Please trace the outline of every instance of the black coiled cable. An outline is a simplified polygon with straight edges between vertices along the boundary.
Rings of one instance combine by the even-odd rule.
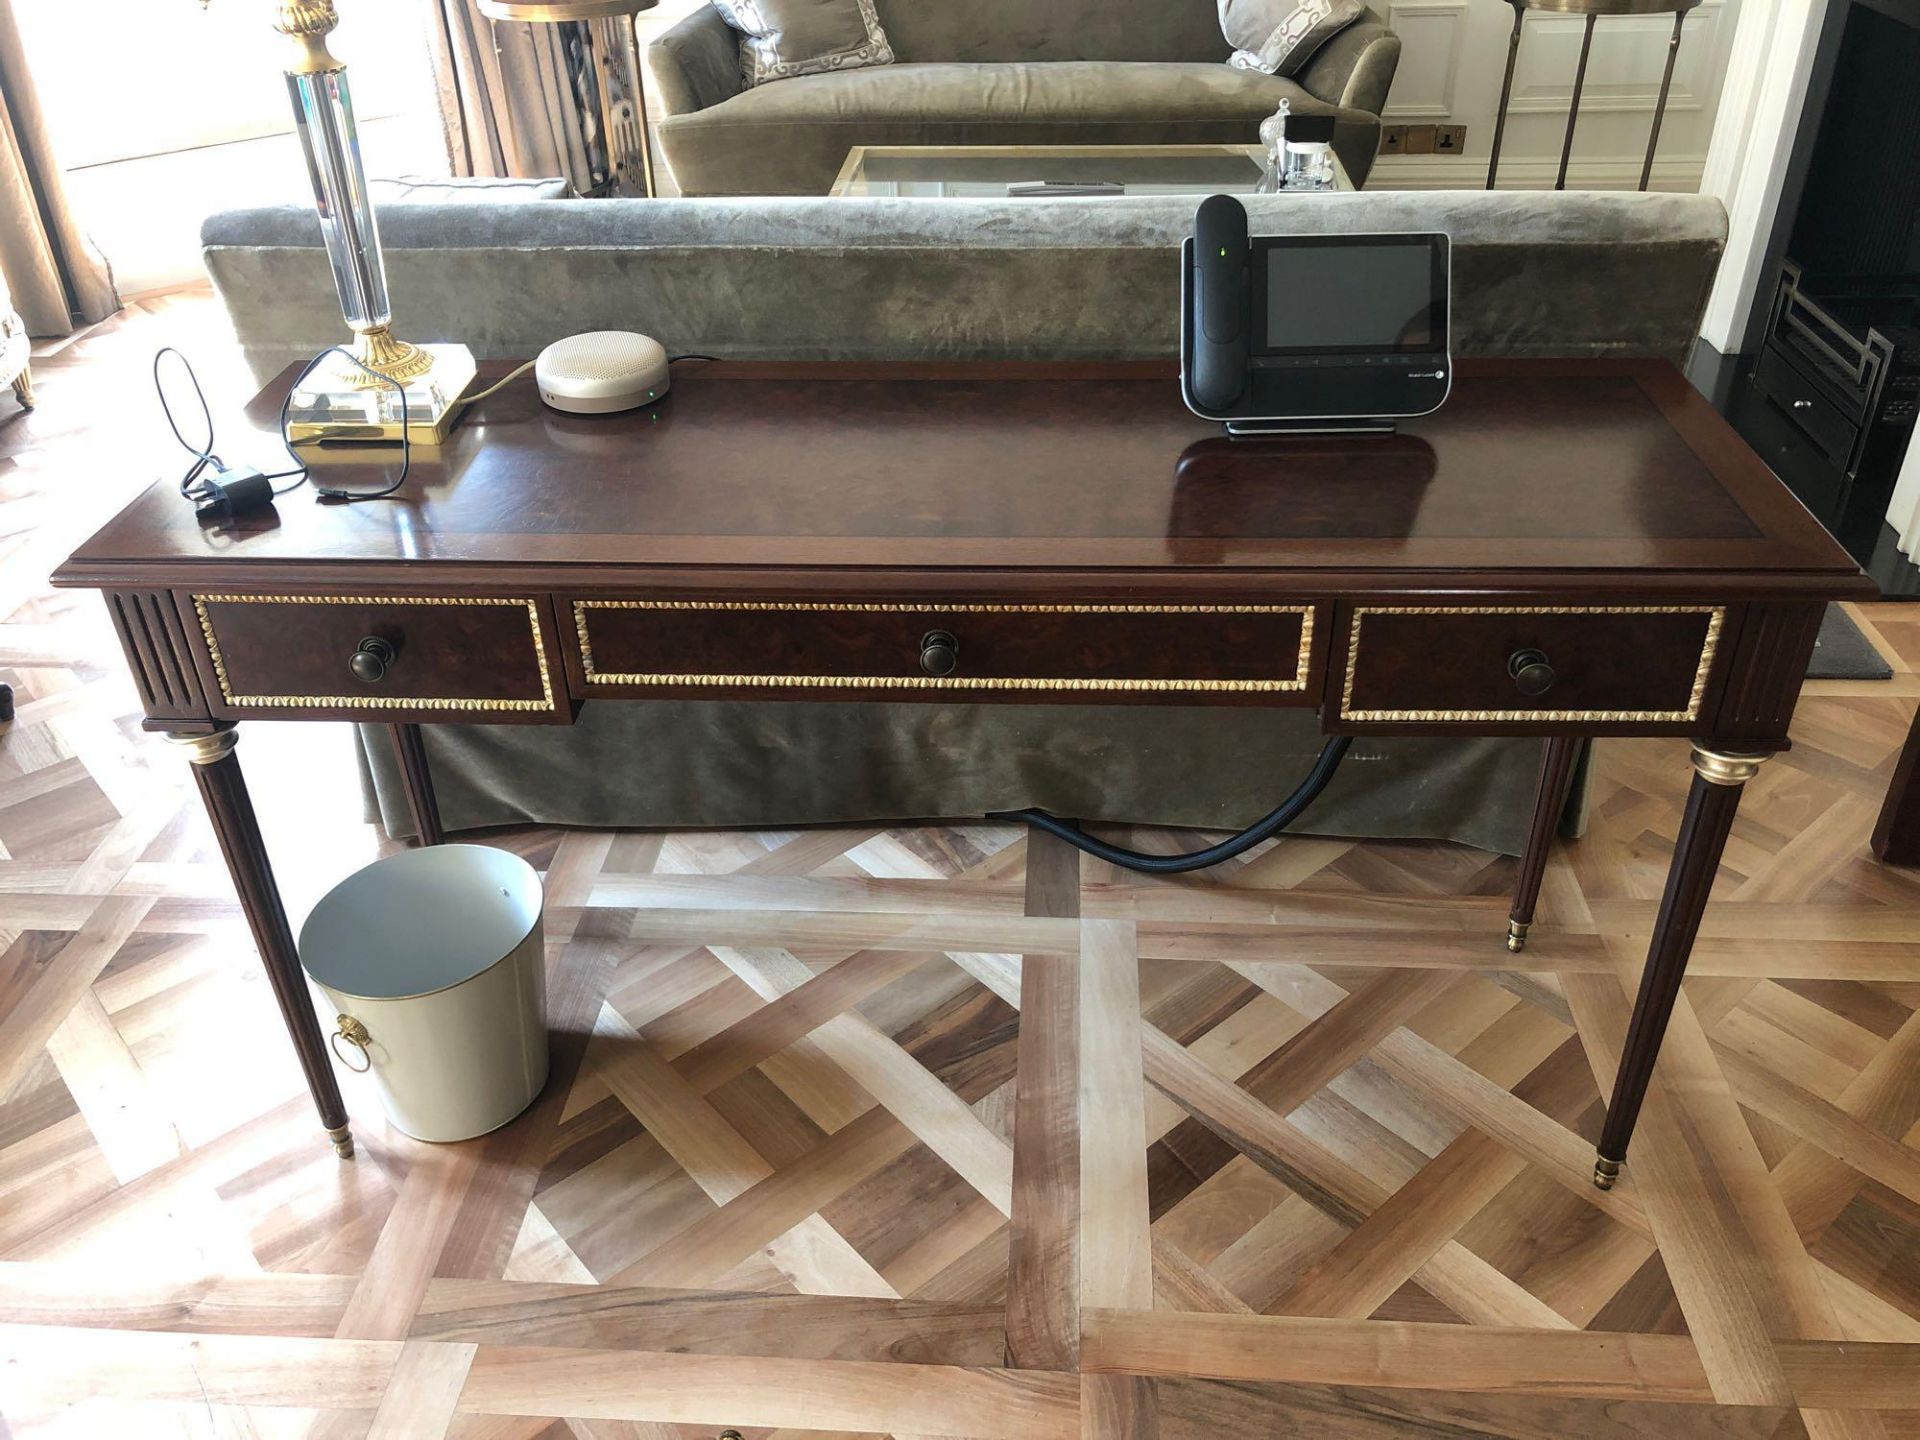
[[[1232,837],[1200,850],[1172,856],[1153,855],[1110,844],[1091,836],[1073,824],[1036,809],[990,814],[987,819],[1023,822],[1054,835],[1082,851],[1113,864],[1136,871],[1160,874],[1186,873],[1232,859],[1275,835],[1300,816],[1328,785],[1353,741],[1351,736],[1330,736],[1308,774],[1288,797],[1269,814]]]

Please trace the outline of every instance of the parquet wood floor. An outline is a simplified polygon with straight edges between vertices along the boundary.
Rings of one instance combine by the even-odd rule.
[[[1875,605],[1863,614],[1901,670],[1892,685],[1822,684],[1803,706],[1794,749],[1750,786],[1625,1179],[1609,1194],[1587,1183],[1592,1145],[1688,775],[1680,743],[1608,742],[1599,747],[1591,834],[1555,853],[1529,951],[1501,948],[1512,862],[1449,846],[1288,840],[1200,878],[1145,880],[993,825],[736,834],[518,833],[496,836],[546,870],[556,1079],[527,1116],[483,1141],[428,1147],[389,1130],[364,1085],[345,1077],[361,1155],[343,1165],[323,1145],[183,764],[135,726],[135,699],[96,598],[46,592],[48,565],[158,464],[144,366],[159,340],[187,334],[212,391],[241,387],[212,303],[192,295],[146,306],[39,360],[40,412],[0,421],[0,675],[18,688],[18,719],[0,738],[0,1411],[5,1435],[650,1440],[715,1436],[996,1440],[1295,1435],[1335,1440],[1920,1436],[1920,876],[1874,865],[1864,841],[1920,682],[1920,611]],[[340,728],[256,725],[240,748],[295,914],[382,844],[361,820]]]

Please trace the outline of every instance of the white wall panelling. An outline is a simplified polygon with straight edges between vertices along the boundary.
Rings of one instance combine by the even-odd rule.
[[[1402,39],[1402,54],[1384,116],[1392,121],[1450,120],[1457,105],[1456,87],[1469,30],[1469,0],[1401,0],[1386,7],[1388,23]]]
[[[1376,0],[1403,41],[1403,54],[1384,116],[1391,123],[1448,122],[1468,126],[1467,148],[1462,155],[1381,156],[1369,188],[1434,188],[1483,184],[1514,12],[1503,0]],[[1597,22],[1568,184],[1581,189],[1636,186],[1673,24],[1671,15],[1602,18]],[[1580,17],[1530,11],[1525,18],[1500,171],[1501,188],[1551,186],[1557,165],[1584,22]],[[1706,0],[1687,17],[1654,172],[1654,188],[1692,190],[1699,184],[1736,25],[1743,4],[1766,10],[1777,0]]]

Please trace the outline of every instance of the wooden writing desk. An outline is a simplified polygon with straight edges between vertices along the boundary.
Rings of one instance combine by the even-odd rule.
[[[1609,1185],[1623,1158],[1744,781],[1782,747],[1825,602],[1874,593],[1871,584],[1683,378],[1664,362],[1511,362],[1462,364],[1450,403],[1394,436],[1233,441],[1183,410],[1171,375],[1153,365],[683,365],[658,411],[589,419],[547,412],[525,386],[485,402],[390,501],[328,507],[299,492],[233,526],[206,528],[166,482],[152,487],[68,560],[54,583],[104,589],[145,703],[147,722],[186,748],[325,1125],[344,1155],[352,1139],[234,751],[237,720],[287,718],[389,721],[424,838],[440,833],[417,727],[422,722],[569,724],[583,702],[658,697],[1228,704],[1314,709],[1329,734],[1688,735],[1696,771],[1599,1149],[1596,1183]],[[332,484],[376,486],[374,467],[362,453],[329,464]],[[1545,822],[1524,868],[1516,920],[1532,914]],[[1568,744],[1550,747],[1541,810],[1564,788]],[[264,455],[286,375],[254,402]],[[958,642],[952,674],[922,652],[930,631]]]

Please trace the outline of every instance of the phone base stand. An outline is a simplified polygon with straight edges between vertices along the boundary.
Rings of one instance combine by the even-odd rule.
[[[1235,438],[1256,438],[1295,435],[1358,434],[1390,434],[1396,431],[1396,423],[1392,418],[1314,419],[1250,419],[1225,421],[1225,427],[1229,436]]]

